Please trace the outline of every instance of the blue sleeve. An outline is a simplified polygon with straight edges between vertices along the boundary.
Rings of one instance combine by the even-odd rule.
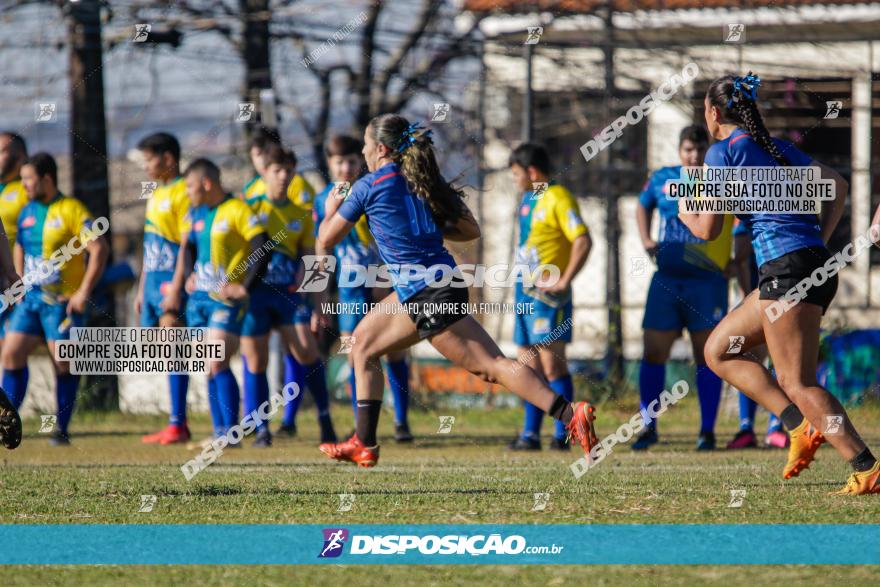
[[[316,237],[318,235],[319,227],[325,216],[325,209],[324,207],[326,195],[323,191],[315,197],[313,207],[313,215],[314,233]]]
[[[810,156],[805,154],[790,142],[782,140],[775,140],[780,151],[792,166],[809,166],[814,159]]]
[[[639,196],[639,203],[645,208],[650,209],[654,209],[657,204],[656,192],[654,182],[656,176],[656,172],[650,176],[646,182]]]
[[[338,209],[338,213],[349,222],[356,223],[365,212],[367,199],[371,190],[371,186],[368,182],[368,176],[357,181],[348,196]]]
[[[740,222],[733,228],[733,236],[748,235],[750,236],[750,231],[746,227],[745,222]]]
[[[725,167],[729,165],[726,155],[727,141],[714,143],[708,150],[704,160],[706,165],[712,167]]]

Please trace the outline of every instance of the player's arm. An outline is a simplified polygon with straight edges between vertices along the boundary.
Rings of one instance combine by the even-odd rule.
[[[233,284],[227,283],[220,290],[220,295],[226,299],[235,300],[244,300],[260,282],[265,275],[271,258],[270,254],[257,255],[256,253],[265,247],[268,241],[268,237],[266,233],[261,231],[251,238],[248,242],[249,253],[247,258],[256,257],[256,260],[247,266],[245,276],[241,284]]]
[[[17,242],[13,248],[13,263],[15,271],[19,275],[24,276],[24,251],[22,246]]]
[[[3,289],[7,288],[18,280],[19,278],[14,265],[12,253],[8,245],[9,242],[2,223],[0,223],[0,276],[4,280]]]
[[[724,214],[694,213],[683,212],[684,208],[685,200],[681,200],[679,204],[679,218],[691,232],[695,236],[704,240],[709,241],[713,240],[720,235],[723,227],[724,219]]]
[[[735,271],[735,276],[738,284],[744,295],[747,295],[751,290],[751,256],[752,250],[751,239],[748,234],[739,234],[734,237],[734,255],[732,263]]]
[[[481,237],[481,230],[479,225],[466,205],[462,202],[463,210],[462,215],[453,223],[447,222],[442,228],[443,235],[446,240],[462,242],[474,240]]]
[[[653,214],[653,209],[646,206],[639,202],[636,208],[636,218],[640,237],[644,248],[652,257],[656,255],[658,245],[651,237],[651,229]]]
[[[345,200],[336,197],[337,188],[334,188],[327,197],[325,201],[325,216],[319,228],[316,240],[316,250],[325,252],[317,254],[327,254],[326,252],[332,250],[335,245],[342,241],[355,225],[355,222],[349,221],[343,216],[336,213]]]
[[[816,161],[814,161],[810,164],[819,168],[822,180],[833,180],[835,187],[835,196],[834,200],[822,202],[819,218],[821,234],[823,242],[827,243],[840,220],[843,214],[849,186],[848,182],[836,171]]]
[[[175,269],[167,295],[160,301],[160,308],[164,312],[179,313],[181,297],[184,290],[187,277],[192,273],[195,264],[196,252],[195,241],[190,242],[189,235],[184,233],[175,263]]]
[[[105,268],[109,255],[109,247],[104,236],[99,236],[87,244],[85,248],[88,255],[85,274],[79,287],[67,303],[67,313],[83,313],[87,302]]]

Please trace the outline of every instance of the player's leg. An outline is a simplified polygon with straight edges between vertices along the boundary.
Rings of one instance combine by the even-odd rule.
[[[696,380],[701,416],[701,427],[697,443],[697,450],[714,450],[716,445],[714,430],[721,398],[722,381],[706,364],[703,354],[703,349],[708,338],[711,333],[711,329],[705,329],[690,333],[696,367]]]
[[[408,354],[406,350],[389,353],[386,357],[388,383],[392,394],[395,418],[395,441],[402,443],[412,442],[414,438],[409,427],[408,416],[409,401],[410,397],[409,380],[410,371],[408,361]]]
[[[0,364],[3,368],[2,385],[0,392],[0,441],[8,449],[16,448],[20,444],[22,435],[22,426],[18,411],[25,397],[28,381],[27,358],[36,346],[42,342],[41,329],[37,314],[29,311],[22,301],[14,307],[9,322],[5,343],[0,354]]]
[[[859,492],[880,492],[880,468],[876,459],[862,440],[840,402],[817,382],[816,375],[819,346],[819,331],[823,310],[822,306],[804,301],[780,315],[772,322],[766,314],[762,314],[767,346],[773,361],[779,383],[803,415],[803,422],[792,430],[792,447],[796,448],[800,435],[809,434],[810,425],[819,430],[845,460],[850,463],[856,474],[871,476],[870,483]],[[768,307],[773,301],[761,300],[762,309]],[[808,461],[801,466],[807,468]],[[786,419],[784,411],[781,418]]]
[[[757,447],[757,438],[754,431],[754,426],[758,404],[744,393],[738,391],[739,429],[735,436],[725,447],[729,450],[733,450]],[[751,352],[763,362],[766,358],[766,346],[755,347]]]
[[[70,363],[66,361],[62,362],[55,361],[55,342],[59,340],[70,340],[70,327],[82,327],[85,323],[84,315],[76,313],[67,315],[65,304],[44,304],[41,314],[41,323],[45,335],[50,356],[52,357],[56,376],[56,389],[57,407],[56,430],[49,442],[55,446],[64,446],[70,443],[68,430],[75,405],[80,376],[70,373]]]
[[[542,367],[542,371],[547,380],[548,386],[555,392],[570,402],[574,402],[574,388],[572,378],[569,371],[566,356],[566,350],[567,340],[556,340],[548,345],[540,347],[539,356]],[[554,437],[550,445],[550,450],[568,450],[567,433],[563,424],[558,419],[555,423]]]
[[[285,386],[293,382],[301,391],[292,401],[285,405],[284,415],[278,432],[292,437],[296,435],[296,416],[307,386],[312,390],[313,397],[317,397],[316,406],[329,405],[329,396],[326,392],[326,383],[323,372],[317,373],[318,369],[313,368],[307,370],[304,365],[302,355],[298,358],[290,351],[290,343],[285,341],[282,335],[282,344],[285,350]],[[300,296],[285,297],[278,300],[286,309],[283,314],[292,316],[292,320],[286,320],[277,324],[294,324],[299,325],[297,329],[305,345],[309,342],[304,337],[315,338],[310,329],[312,310],[310,306],[304,298]],[[328,427],[329,419],[329,408],[325,409],[318,407],[319,421],[325,421],[324,427],[332,431],[332,423]],[[315,356],[319,359],[317,342],[315,339],[314,351]],[[324,419],[319,415],[324,412],[328,412]],[[327,433],[328,438],[336,435]],[[309,386],[309,380],[313,381],[313,385]],[[319,377],[324,383],[322,388]],[[323,371],[323,363],[319,369]],[[308,361],[310,366],[314,361]],[[322,437],[326,436],[322,431]]]
[[[665,385],[666,365],[674,341],[678,338],[685,323],[679,312],[677,297],[680,293],[681,286],[678,281],[659,272],[655,272],[648,290],[642,326],[643,330],[643,354],[639,369],[639,382],[640,404],[643,413],[647,414],[646,408],[659,399]],[[657,422],[646,417],[645,428],[633,442],[631,446],[632,450],[645,450],[658,441]]]
[[[524,451],[541,451],[540,434],[543,420],[545,413],[541,409],[523,400],[524,414],[523,429],[508,446],[509,450]],[[544,378],[543,374],[538,347],[522,343],[527,340],[525,327],[520,325],[521,321],[518,316],[514,334],[514,338],[518,345],[517,350],[518,360],[520,364],[527,366]]]
[[[243,330],[243,334],[240,341],[242,358],[245,362],[244,377],[244,414],[252,413],[269,400],[269,386],[267,374],[269,351],[269,334],[256,335],[246,334],[247,330]],[[255,428],[256,436],[252,445],[257,448],[266,448],[272,445],[272,441],[267,422],[263,421]]]
[[[302,365],[304,380],[315,403],[320,431],[321,443],[331,443],[336,442],[337,437],[332,421],[330,410],[329,393],[327,387],[325,366],[320,354],[317,341],[309,325],[298,320],[295,324],[282,326],[280,330],[283,338],[292,354]]]
[[[240,388],[230,368],[230,361],[238,350],[241,332],[246,310],[245,304],[224,304],[208,298],[204,310],[208,315],[207,325],[208,329],[207,339],[212,342],[221,342],[225,348],[224,359],[209,363],[209,394],[213,391],[215,398],[215,404],[219,412],[220,435],[225,435],[232,426],[240,423]],[[234,442],[230,438],[228,446],[240,446],[240,442]]]

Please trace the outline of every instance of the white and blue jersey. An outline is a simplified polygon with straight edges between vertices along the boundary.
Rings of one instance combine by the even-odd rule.
[[[407,274],[406,278],[401,278],[401,266],[422,266],[426,268],[436,265],[446,266],[455,270],[456,262],[443,245],[443,234],[435,223],[428,205],[420,198],[410,191],[398,165],[394,163],[389,163],[363,177],[353,185],[351,192],[339,208],[338,213],[349,222],[356,223],[362,216],[366,216],[369,228],[377,244],[379,256],[387,266],[400,302],[405,302],[426,288],[426,275]],[[440,278],[442,273],[438,268],[436,278]]]
[[[737,215],[752,237],[752,242],[758,266],[792,252],[809,247],[824,247],[818,217],[813,215],[795,214],[770,214],[758,213]],[[710,167],[767,167],[778,166],[776,160],[741,129],[737,128],[725,139],[717,142],[710,147],[705,158],[706,165]],[[779,150],[792,166],[809,166],[813,159],[799,150],[790,142],[773,138]]]

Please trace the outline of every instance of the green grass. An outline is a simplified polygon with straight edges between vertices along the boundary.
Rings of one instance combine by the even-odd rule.
[[[396,446],[391,439],[391,413],[384,414],[380,431],[381,465],[369,471],[327,461],[317,450],[317,431],[312,410],[300,414],[301,437],[277,440],[271,450],[233,449],[188,483],[178,467],[197,453],[185,447],[141,446],[139,436],[164,424],[161,418],[105,414],[76,414],[71,447],[50,448],[37,420],[25,421],[26,436],[19,450],[1,453],[0,524],[125,523],[368,523],[391,524],[434,523],[626,524],[645,523],[873,523],[879,518],[880,499],[835,497],[827,494],[843,485],[850,470],[831,448],[823,446],[814,465],[800,478],[783,482],[781,474],[785,451],[759,449],[734,452],[696,453],[693,448],[697,426],[695,405],[670,411],[661,422],[661,444],[648,453],[635,453],[623,446],[577,481],[568,468],[578,453],[513,454],[502,449],[519,425],[521,414],[517,410],[416,412],[413,416],[415,446]],[[397,577],[426,584],[509,584],[513,579],[555,585],[588,575],[592,583],[656,583],[657,575],[677,583],[698,584],[717,581],[733,584],[818,577],[869,578],[863,569],[680,567],[672,569],[608,567],[592,568],[583,575],[573,567],[396,567],[295,569],[263,566],[260,571],[268,584],[324,584],[352,578],[362,585]],[[89,567],[71,568],[21,567],[3,574],[3,584],[110,583],[169,585],[187,578],[209,585],[247,579],[254,571],[241,567],[199,568],[197,574],[183,567]],[[852,411],[852,416],[869,445],[880,446],[880,407],[871,404]],[[602,437],[636,412],[635,401],[600,406],[597,426]],[[733,415],[722,416],[717,431],[721,447],[737,428]],[[456,417],[452,434],[437,434],[437,413]],[[141,494],[159,496],[152,513],[138,513]],[[339,405],[337,428],[342,433],[351,428],[351,413]],[[356,495],[351,512],[337,512],[340,492]],[[731,489],[747,490],[742,508],[728,508]],[[551,493],[546,511],[533,512],[534,493]],[[209,421],[201,416],[192,423],[197,438],[209,435]]]

